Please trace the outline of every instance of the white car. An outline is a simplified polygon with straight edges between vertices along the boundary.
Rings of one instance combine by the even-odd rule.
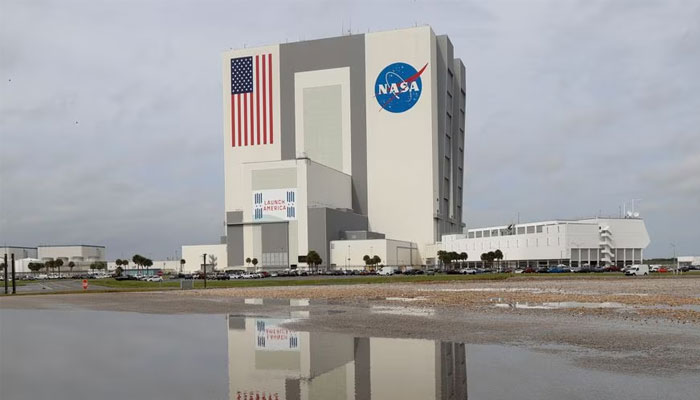
[[[163,280],[162,276],[153,276],[146,279],[146,280],[150,282],[163,282]]]
[[[470,268],[463,268],[459,270],[460,275],[461,274],[476,274],[477,272],[477,270]]]
[[[245,273],[240,276],[242,280],[243,279],[254,279],[258,278],[258,275],[255,273]]]
[[[396,270],[392,267],[388,267],[387,266],[380,268],[377,273],[377,275],[388,276],[394,275],[395,271]]]
[[[519,269],[521,268],[514,270],[513,272],[517,274],[522,274],[524,271],[524,269]]]

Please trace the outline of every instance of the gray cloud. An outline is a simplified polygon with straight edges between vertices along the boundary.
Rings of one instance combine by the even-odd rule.
[[[700,5],[690,1],[459,1],[322,2],[140,1],[105,2],[48,0],[30,2],[4,1],[0,15],[0,242],[22,245],[75,242],[106,244],[110,258],[141,252],[156,258],[173,257],[181,244],[216,242],[223,229],[223,172],[220,53],[226,49],[339,35],[342,31],[367,32],[430,23],[436,32],[449,34],[467,67],[468,89],[466,216],[470,227],[510,222],[520,211],[521,221],[617,213],[620,202],[638,197],[653,241],[646,255],[668,255],[671,241],[684,253],[700,253],[700,202],[700,112],[700,52]]]

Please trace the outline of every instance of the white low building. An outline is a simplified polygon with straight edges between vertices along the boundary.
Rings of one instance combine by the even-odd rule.
[[[421,265],[421,260],[417,244],[411,242],[388,239],[367,239],[363,240],[335,240],[330,242],[330,269],[361,270],[366,268],[366,264],[364,260],[365,255],[372,257],[376,255],[381,259],[380,265],[401,267]]]
[[[700,256],[679,256],[678,258],[678,262],[681,267],[690,266],[700,266]]]
[[[226,244],[210,244],[208,245],[186,245],[182,246],[182,258],[185,262],[181,268],[178,262],[178,272],[189,273],[195,272],[203,270],[204,262],[204,256],[206,253],[206,264],[207,272],[214,271],[221,271],[226,269],[227,251]]]
[[[439,250],[468,254],[467,265],[481,265],[481,254],[499,249],[503,254],[503,263],[510,267],[533,267],[551,265],[562,263],[573,266],[584,265],[611,265],[624,266],[643,262],[643,250],[648,246],[650,241],[644,222],[641,218],[593,218],[576,220],[558,220],[470,229],[464,234],[443,236],[442,242],[433,247],[435,253]],[[437,258],[436,253],[429,263],[434,264]]]
[[[11,257],[14,253],[15,260],[23,259],[28,258],[37,258],[37,247],[10,246],[0,247],[0,258],[4,258],[6,254],[8,259],[8,264],[10,263]]]

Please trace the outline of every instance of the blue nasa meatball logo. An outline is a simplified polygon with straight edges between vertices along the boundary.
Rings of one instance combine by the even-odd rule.
[[[412,108],[420,98],[422,90],[422,84],[421,75],[427,67],[427,63],[418,71],[412,66],[406,63],[398,62],[389,65],[380,72],[375,83],[375,96],[378,103],[383,109],[393,113],[402,113]]]

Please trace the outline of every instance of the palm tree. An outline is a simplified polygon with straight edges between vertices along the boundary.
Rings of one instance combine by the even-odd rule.
[[[438,259],[442,265],[442,269],[444,270],[446,265],[450,262],[450,260],[449,253],[443,250],[439,250],[437,253]]]
[[[75,263],[73,261],[69,261],[69,263],[67,265],[69,268],[71,272],[71,275],[74,267],[75,267]]]
[[[251,261],[254,267],[255,270],[256,268],[256,267],[258,263],[258,262],[257,258],[253,258]]]
[[[249,257],[248,256],[245,260],[246,263],[248,267],[249,267],[249,266],[251,262],[251,258]]]
[[[137,264],[137,269],[138,269],[142,266],[145,259],[146,258],[138,254],[137,254],[132,257],[132,261],[133,261],[136,266]]]
[[[319,266],[318,265],[322,263],[322,260],[320,256],[316,251],[312,250],[310,250],[307,255],[307,264],[310,265],[312,270]]]
[[[494,253],[495,259],[499,261],[498,263],[498,267],[500,271],[501,265],[500,261],[505,257],[500,249],[498,249],[494,251]]]
[[[374,266],[376,270],[377,265],[381,263],[382,260],[381,259],[378,255],[374,255],[371,260]]]
[[[29,263],[28,267],[32,272],[36,272],[44,268],[44,264],[33,262],[31,263]]]
[[[55,261],[55,265],[58,269],[58,274],[60,278],[60,268],[64,263],[62,259],[60,258],[59,258]]]
[[[150,274],[149,273],[149,267],[153,266],[153,262],[151,259],[145,258],[144,257],[143,264],[146,268],[146,275]]]
[[[463,262],[467,260],[468,258],[468,254],[465,252],[461,252],[459,255],[460,258],[458,259]],[[463,264],[462,266],[464,266]]]
[[[53,267],[54,269],[54,262],[53,260],[49,260],[44,263],[44,265],[47,271],[47,273],[48,275]]]
[[[366,265],[366,267],[369,267],[372,263],[372,257],[368,256],[370,255],[365,255],[364,254],[363,259]]]

